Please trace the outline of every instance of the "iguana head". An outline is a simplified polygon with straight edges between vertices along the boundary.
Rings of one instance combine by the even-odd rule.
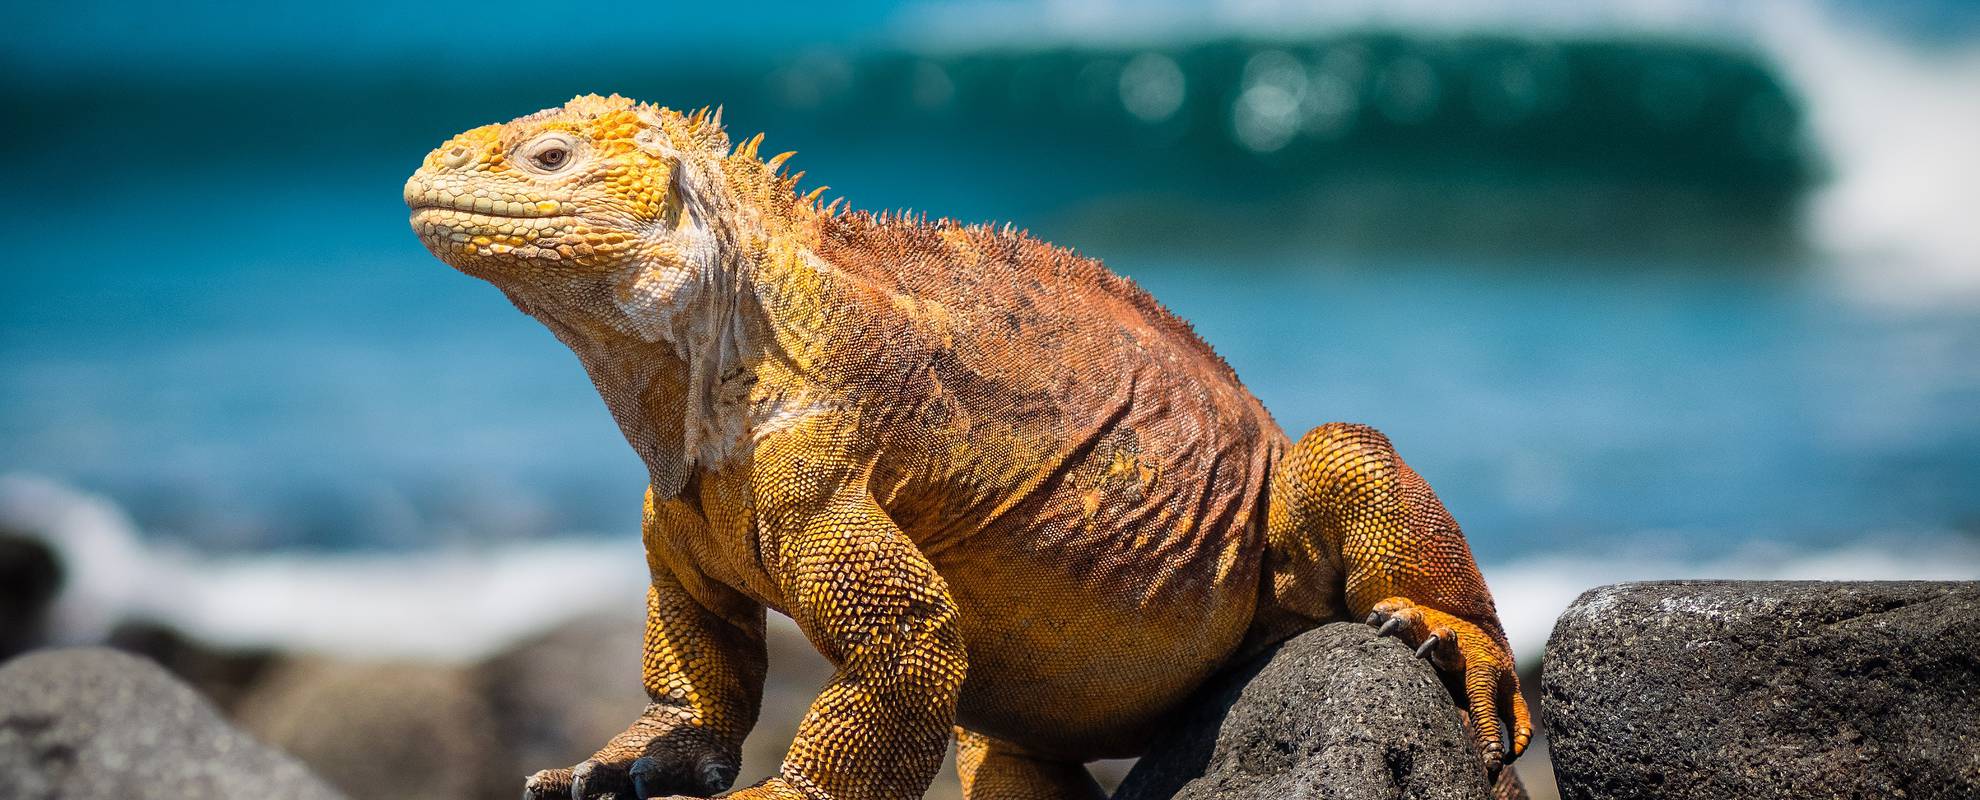
[[[529,310],[549,313],[579,327],[600,324],[656,339],[674,310],[689,302],[719,258],[718,223],[727,192],[719,173],[729,145],[717,121],[704,114],[690,116],[623,98],[590,96],[505,123],[474,128],[453,137],[428,155],[403,189],[413,229],[436,256],[465,273],[492,282]]]

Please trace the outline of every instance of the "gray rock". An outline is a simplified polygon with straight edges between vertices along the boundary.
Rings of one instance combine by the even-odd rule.
[[[331,800],[341,797],[288,756],[257,741],[224,722],[207,701],[149,661],[107,649],[87,648],[32,652],[0,666],[0,798],[38,800],[117,798],[171,800],[200,797],[272,797]]]
[[[497,732],[513,755],[508,775],[519,776],[548,767],[568,766],[588,757],[611,737],[625,730],[648,703],[640,678],[643,621],[637,613],[602,613],[571,620],[495,655],[478,666],[476,671],[495,712]],[[742,773],[736,785],[745,786],[776,773],[810,703],[832,674],[832,668],[787,618],[773,614],[767,625],[768,670],[759,721],[745,743]],[[929,791],[930,800],[958,794],[952,770]],[[519,787],[520,777],[509,778]]]
[[[235,710],[240,723],[247,730],[294,755],[332,785],[355,797],[412,800],[461,800],[514,796],[520,778],[509,762],[492,713],[467,670],[444,664],[384,662],[342,662],[317,658],[290,660],[252,688]]]
[[[1123,781],[1113,800],[1202,800],[1291,798],[1483,800],[1494,795],[1475,747],[1461,728],[1461,715],[1434,671],[1397,640],[1379,638],[1365,625],[1338,622],[1304,634],[1207,685],[1171,731],[1156,742]]]
[[[1783,798],[1852,797],[1980,798],[1980,583],[1676,581],[1612,585],[1585,592],[1558,621],[1543,667],[1543,696],[1556,773],[1563,798]]]
[[[479,665],[475,672],[494,713],[496,732],[510,752],[501,774],[520,792],[521,777],[544,768],[569,766],[586,758],[634,721],[649,701],[641,685],[642,621],[634,607],[628,613],[594,615],[571,620],[498,653]]]

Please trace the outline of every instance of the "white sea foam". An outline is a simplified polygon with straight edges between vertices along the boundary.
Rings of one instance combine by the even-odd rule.
[[[1854,26],[1801,5],[1781,3],[1758,21],[1758,40],[1804,102],[1813,138],[1833,175],[1810,204],[1807,231],[1812,241],[1833,256],[1837,274],[1858,294],[1885,301],[1969,301],[1980,292],[1980,160],[1980,48],[1980,40],[1921,46],[1903,43],[1866,26]]]
[[[204,556],[140,540],[129,519],[108,500],[36,478],[0,475],[0,524],[41,533],[55,546],[70,575],[56,612],[57,636],[73,643],[101,639],[119,619],[146,618],[166,622],[204,640],[235,645],[264,645],[365,658],[473,659],[578,615],[611,610],[631,616],[642,603],[645,565],[634,540],[568,539],[467,550],[420,551],[406,554]],[[1840,550],[1788,553],[1751,548],[1741,555],[1705,563],[1579,556],[1543,557],[1484,566],[1512,642],[1523,659],[1538,654],[1560,613],[1586,588],[1621,581],[1679,578],[1801,579],[1980,579],[1980,542],[1948,535],[1921,541],[1880,537]]]
[[[129,518],[108,500],[34,477],[0,475],[0,524],[45,535],[68,573],[54,612],[54,635],[66,642],[98,641],[121,619],[163,621],[197,637],[221,644],[264,645],[369,657],[471,659],[582,613],[614,609],[634,616],[642,606],[646,567],[637,542],[579,539],[393,554],[282,554],[211,556],[141,540]]]

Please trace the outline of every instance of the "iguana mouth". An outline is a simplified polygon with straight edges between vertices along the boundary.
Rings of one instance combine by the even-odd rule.
[[[466,190],[451,182],[442,182],[438,185],[430,181],[415,179],[406,186],[404,200],[414,214],[429,211],[449,211],[467,215],[480,215],[485,217],[531,219],[560,216],[564,206],[560,201],[549,199],[515,200],[486,196],[488,190]]]
[[[410,220],[415,232],[432,246],[470,248],[489,254],[505,255],[523,248],[547,247],[546,241],[556,239],[569,231],[574,222],[571,216],[556,213],[563,207],[554,201],[531,203],[506,202],[468,196],[447,197],[436,191],[419,196],[410,205]],[[558,254],[552,249],[549,256],[553,258]]]
[[[553,200],[543,200],[531,202],[516,202],[463,195],[445,195],[435,192],[419,198],[409,206],[414,213],[433,210],[449,211],[493,217],[503,217],[527,219],[558,217],[563,205]]]

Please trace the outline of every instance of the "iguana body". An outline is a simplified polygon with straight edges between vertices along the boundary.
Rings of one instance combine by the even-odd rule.
[[[719,791],[735,778],[740,743],[756,718],[764,670],[763,609],[786,612],[838,670],[807,714],[780,774],[732,797],[918,798],[934,775],[954,729],[968,798],[1099,796],[1081,761],[1135,754],[1191,691],[1224,665],[1321,622],[1370,616],[1433,659],[1471,710],[1490,762],[1522,748],[1531,730],[1493,605],[1455,523],[1377,432],[1329,424],[1293,444],[1211,348],[1146,294],[1093,261],[1010,231],[822,209],[748,142],[732,151],[717,119],[592,96],[503,125],[472,129],[434,151],[405,187],[415,229],[442,260],[495,284],[576,352],[650,474],[643,538],[652,575],[643,677],[653,702],[635,725],[582,765],[532,776],[530,796]]]

